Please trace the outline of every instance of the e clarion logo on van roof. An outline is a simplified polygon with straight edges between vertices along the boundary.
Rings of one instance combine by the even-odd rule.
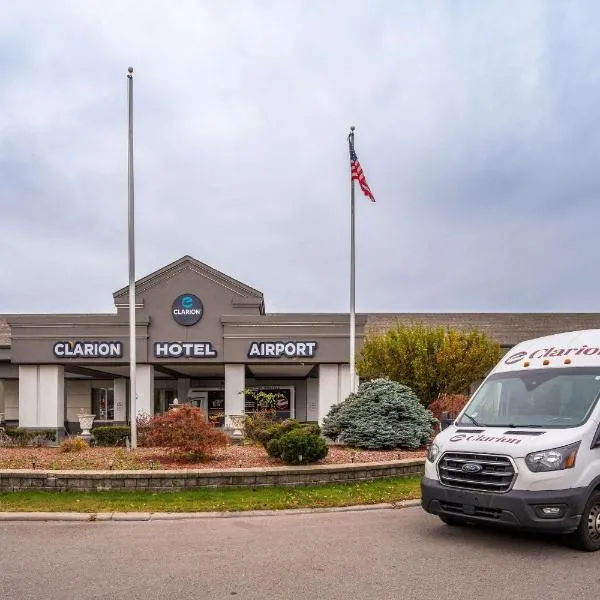
[[[591,347],[584,344],[580,347],[570,348],[557,348],[553,347],[540,349],[537,349],[531,352],[525,351],[518,352],[507,357],[504,361],[505,364],[514,364],[525,358],[533,359],[542,358],[547,358],[563,356],[570,356],[583,355],[587,356],[600,355],[600,348],[596,347]]]

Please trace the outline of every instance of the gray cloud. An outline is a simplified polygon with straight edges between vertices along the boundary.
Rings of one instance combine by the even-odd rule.
[[[357,152],[378,202],[374,205],[357,193],[357,308],[362,311],[597,310],[595,225],[599,215],[596,157],[600,155],[597,101],[600,79],[597,56],[600,46],[594,27],[600,11],[596,2],[560,3],[504,1],[437,4],[385,1],[253,1],[153,3],[124,2],[82,3],[56,0],[50,8],[27,0],[4,9],[1,22],[0,151],[0,254],[3,258],[0,312],[112,311],[111,293],[127,282],[127,172],[126,67],[135,66],[135,161],[137,270],[139,277],[187,253],[265,292],[269,311],[344,311],[348,309],[349,191],[346,136],[349,124],[357,125]]]

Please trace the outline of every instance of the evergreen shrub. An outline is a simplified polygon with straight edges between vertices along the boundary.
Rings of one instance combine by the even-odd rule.
[[[378,378],[361,384],[357,392],[350,394],[346,400],[331,407],[323,422],[322,431],[326,437],[353,447],[369,449],[394,449],[399,448],[413,450],[423,447],[433,434],[438,421],[429,410],[425,408],[417,396],[409,387],[386,378]]]
[[[326,457],[328,453],[328,447],[325,441],[321,436],[314,433],[307,428],[302,427],[291,431],[285,434],[278,439],[273,441],[277,443],[280,457],[286,464],[295,465],[314,463]]]
[[[125,438],[130,437],[131,435],[131,428],[128,426],[113,425],[115,426],[99,426],[93,429],[92,432],[98,446],[110,446],[125,445]]]

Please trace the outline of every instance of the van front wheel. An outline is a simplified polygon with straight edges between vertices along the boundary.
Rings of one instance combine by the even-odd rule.
[[[600,491],[594,491],[591,495],[586,504],[578,528],[570,536],[570,541],[576,548],[590,552],[596,551],[600,549]]]

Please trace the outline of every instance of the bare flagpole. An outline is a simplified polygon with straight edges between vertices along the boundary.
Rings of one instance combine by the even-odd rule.
[[[134,228],[134,186],[133,163],[133,67],[128,67],[128,117],[129,121],[128,130],[128,243],[129,265],[129,296],[130,372],[130,412],[131,434],[131,448],[135,449],[137,445],[136,408],[137,393],[136,388],[136,341],[135,288],[135,251]]]
[[[351,394],[355,392],[355,303],[355,185],[354,178],[351,173],[351,228],[350,251],[350,358],[350,384],[349,389]],[[355,126],[350,126],[350,133],[348,137],[350,149],[354,149],[354,134]]]

